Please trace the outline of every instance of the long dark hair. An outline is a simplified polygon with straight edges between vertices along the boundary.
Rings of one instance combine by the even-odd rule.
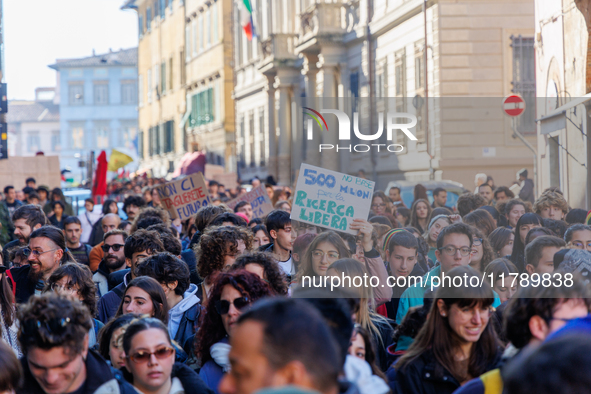
[[[15,320],[16,314],[14,303],[14,297],[7,279],[6,273],[5,272],[0,280],[0,312],[7,327],[11,327]],[[4,254],[0,253],[0,262],[5,265],[3,258]],[[0,327],[0,334],[2,331],[5,327]],[[1,252],[1,246],[0,251]]]
[[[127,314],[116,318],[111,319],[99,332],[98,339],[99,346],[98,350],[99,354],[106,360],[110,360],[110,345],[113,334],[119,328],[127,326],[130,322],[138,317],[138,315],[132,314]]]
[[[373,374],[378,376],[387,381],[386,376],[376,364],[376,345],[373,339],[368,330],[362,327],[358,324],[355,324],[352,337],[358,334],[362,337],[365,347],[365,361],[370,365]]]
[[[312,256],[313,251],[316,249],[317,245],[323,242],[327,242],[333,245],[337,250],[339,254],[339,259],[348,258],[351,256],[349,249],[341,237],[335,231],[327,231],[318,235],[313,239],[300,262],[300,267],[298,273],[298,282],[301,282],[303,276],[315,277],[316,275],[313,269]]]
[[[427,227],[431,219],[432,212],[432,208],[427,199],[418,199],[413,202],[411,209],[410,226],[415,227],[421,235],[428,229],[421,228],[419,223],[419,219],[416,212],[418,203],[422,202],[426,205],[428,210],[426,219]]]
[[[115,200],[111,199],[108,199],[103,202],[102,211],[103,215],[105,215],[111,213],[109,210],[111,204],[114,202],[117,208],[117,212],[114,212],[114,214],[118,214],[118,208],[117,203]]]
[[[118,317],[123,315],[123,307],[125,296],[131,287],[137,287],[148,293],[152,301],[154,312],[154,317],[160,320],[167,325],[169,308],[166,297],[161,285],[153,278],[145,276],[141,276],[132,280],[128,285],[122,298],[118,309],[116,315]]]
[[[522,225],[533,224],[538,224],[539,226],[543,226],[543,219],[538,214],[534,213],[526,213],[520,217],[515,228],[514,242],[513,247],[512,253],[510,259],[513,264],[518,268],[520,273],[525,272],[524,256],[524,252],[525,246],[521,239],[519,230]]]
[[[512,233],[513,235],[513,230],[505,227],[499,227],[490,234],[488,238],[496,257],[502,258],[506,256],[500,256],[500,252],[510,241],[510,237]]]
[[[94,282],[93,283],[92,273],[88,267],[84,265],[76,263],[66,263],[55,270],[50,276],[45,287],[44,292],[51,291],[51,285],[65,277],[69,277],[68,286],[77,285],[79,288],[79,295],[83,298],[82,302],[88,309],[92,317],[96,315],[97,307],[97,301],[96,286]]]
[[[68,262],[76,262],[75,258],[67,248],[64,233],[58,228],[50,225],[46,225],[39,228],[33,231],[28,239],[41,238],[47,238],[51,240],[55,245],[63,251],[62,257],[59,264],[64,264]]]
[[[490,320],[476,343],[473,344],[469,357],[467,371],[462,367],[462,363],[455,361],[456,352],[461,346],[460,338],[451,327],[447,316],[442,316],[437,305],[439,300],[443,301],[448,311],[454,304],[461,308],[478,306],[482,308],[492,307],[494,296],[491,288],[486,282],[481,286],[469,286],[471,277],[479,278],[479,274],[472,268],[468,266],[461,266],[451,270],[447,275],[452,278],[452,284],[455,277],[463,277],[467,275],[468,281],[461,282],[466,286],[440,286],[436,291],[434,301],[426,321],[408,350],[395,365],[396,370],[402,370],[426,352],[431,351],[440,366],[447,369],[459,382],[463,382],[470,376],[479,376],[485,372],[498,355],[498,341],[492,324]]]
[[[206,313],[201,315],[201,324],[196,336],[195,351],[196,355],[201,361],[203,366],[208,361],[212,359],[210,352],[211,346],[223,339],[227,334],[223,325],[222,318],[215,309],[216,302],[221,299],[223,289],[227,284],[233,287],[241,294],[249,298],[251,303],[261,298],[268,296],[272,294],[270,287],[264,281],[254,274],[244,270],[240,270],[226,273],[221,273],[216,276],[214,285],[208,300],[206,308]]]

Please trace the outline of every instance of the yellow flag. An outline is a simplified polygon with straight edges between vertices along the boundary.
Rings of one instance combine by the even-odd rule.
[[[115,172],[119,169],[132,162],[134,160],[129,156],[113,148],[108,165],[108,170]]]

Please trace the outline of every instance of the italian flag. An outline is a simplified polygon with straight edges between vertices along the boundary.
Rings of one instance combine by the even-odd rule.
[[[254,27],[252,17],[252,6],[250,0],[242,0],[241,8],[240,13],[241,11],[241,24],[247,37],[250,42],[254,34]]]

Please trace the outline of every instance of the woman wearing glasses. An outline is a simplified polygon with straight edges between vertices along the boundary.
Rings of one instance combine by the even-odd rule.
[[[8,282],[7,274],[7,266],[5,266],[2,257],[4,255],[0,252],[0,334],[0,338],[10,346],[18,357],[22,356],[19,343],[17,337],[17,330],[16,322],[17,318],[14,303],[14,298],[13,293]]]
[[[458,277],[465,278],[460,286],[440,286],[435,293],[434,301],[425,323],[415,338],[413,343],[395,365],[395,377],[391,383],[394,387],[394,393],[452,393],[471,379],[495,368],[499,361],[501,353],[493,327],[489,322],[492,312],[492,305],[494,300],[493,291],[486,282],[481,286],[470,286],[471,281],[478,282],[479,274],[470,267],[463,266],[452,269],[446,274],[452,278],[452,283],[456,283],[453,279]]]
[[[472,241],[473,239],[471,256],[469,265],[477,271],[481,273],[484,272],[485,267],[494,259],[494,253],[488,239],[478,228],[470,226],[472,233]]]
[[[218,394],[217,388],[222,377],[230,368],[228,354],[230,350],[229,339],[232,335],[234,325],[246,307],[261,298],[272,295],[272,291],[267,283],[254,274],[243,270],[226,273],[221,273],[217,277],[210,295],[201,327],[197,334],[195,346],[197,356],[201,361],[202,367],[199,374],[207,385]]]
[[[96,287],[92,279],[92,274],[90,270],[87,266],[76,263],[68,263],[59,267],[52,273],[47,282],[44,292],[53,291],[58,294],[73,300],[78,300],[87,308],[91,316],[95,316],[97,311],[97,302]],[[98,345],[98,332],[105,325],[94,317],[92,320],[92,327],[89,333],[89,349]]]
[[[187,366],[175,361],[175,349],[173,345],[166,326],[160,320],[152,318],[142,318],[131,322],[127,327],[123,336],[123,348],[125,355],[125,365],[130,374],[129,379],[139,393],[159,393],[174,394],[193,393],[200,394],[209,392],[199,375]]]
[[[393,205],[391,199],[382,191],[377,191],[372,195],[371,210],[376,216],[383,216],[387,218],[390,222],[392,227],[397,227],[397,223],[396,219],[392,213],[392,209]]]

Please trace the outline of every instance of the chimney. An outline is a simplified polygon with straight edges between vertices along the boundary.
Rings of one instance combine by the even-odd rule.
[[[94,47],[92,51],[92,56],[96,56]]]

